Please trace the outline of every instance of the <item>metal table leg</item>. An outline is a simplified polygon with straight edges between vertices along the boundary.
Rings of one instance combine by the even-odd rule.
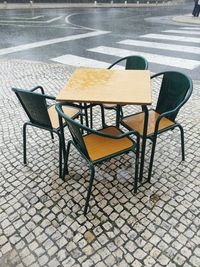
[[[120,127],[119,126],[120,122],[119,124],[120,118],[120,105],[117,105],[116,108],[116,127]]]

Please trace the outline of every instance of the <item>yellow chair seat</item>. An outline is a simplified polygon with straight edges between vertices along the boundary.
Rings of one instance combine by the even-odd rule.
[[[125,137],[121,139],[115,139],[99,136],[95,134],[89,134],[83,137],[89,155],[91,160],[97,160],[116,153],[122,151],[131,147],[134,145],[134,141],[133,141],[127,137]],[[119,135],[123,133],[123,132],[113,126],[100,130],[101,132],[115,135]]]
[[[125,117],[122,121],[123,124],[129,128],[132,129],[136,130],[141,136],[143,135],[144,117],[144,112],[142,112],[140,113],[134,114],[130,116]],[[158,117],[160,114],[154,111],[155,110],[151,110],[149,111],[148,126],[147,135],[152,135],[150,134],[154,133],[156,121]],[[157,130],[161,130],[166,128],[175,124],[174,122],[166,118],[162,118],[159,124],[159,129]]]
[[[55,129],[59,128],[60,124],[59,126],[59,120],[57,111],[55,109],[55,105],[48,107],[48,112],[52,126]],[[79,110],[79,109],[71,107],[63,106],[63,112],[70,117],[72,117],[72,118],[76,116],[77,114],[78,116]]]

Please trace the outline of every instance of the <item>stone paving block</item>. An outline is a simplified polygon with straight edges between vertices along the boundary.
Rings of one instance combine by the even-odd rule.
[[[85,218],[83,211],[88,183],[88,168],[75,149],[71,150],[69,162],[69,172],[64,183],[58,176],[58,140],[51,141],[50,134],[37,129],[28,129],[27,155],[28,163],[25,167],[22,162],[22,126],[27,118],[12,91],[11,87],[31,88],[37,85],[43,85],[47,93],[57,95],[75,68],[58,64],[53,64],[16,60],[0,60],[0,77],[2,82],[0,90],[1,124],[0,184],[0,267],[37,267],[44,266],[54,267],[58,266],[89,267],[149,266],[186,267],[191,266],[200,267],[199,237],[200,177],[200,116],[200,81],[194,81],[194,93],[190,100],[181,110],[177,120],[181,122],[185,130],[186,161],[181,163],[180,139],[178,130],[171,133],[166,133],[158,138],[151,184],[145,183],[140,186],[137,194],[133,194],[132,168],[134,164],[133,156],[128,154],[106,162],[96,168],[96,175],[90,203],[91,208]],[[98,128],[100,124],[99,107],[94,107],[94,125]],[[123,111],[126,115],[139,111],[139,107],[126,106]],[[107,123],[114,123],[115,112],[106,111]],[[159,79],[153,83],[153,99],[155,103],[159,84]],[[146,156],[148,160],[152,146],[148,141]],[[148,171],[148,164],[145,164],[145,178]],[[66,129],[66,138],[69,139],[69,133]]]

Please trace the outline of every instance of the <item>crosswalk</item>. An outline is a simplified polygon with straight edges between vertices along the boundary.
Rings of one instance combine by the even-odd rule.
[[[78,67],[86,67],[107,68],[113,61],[109,62],[110,56],[118,58],[125,57],[131,55],[140,55],[144,57],[154,66],[167,66],[181,69],[190,70],[200,67],[200,29],[195,27],[180,27],[175,30],[166,30],[159,33],[152,33],[141,35],[136,39],[128,39],[120,40],[110,46],[106,46],[102,45],[85,49],[84,55],[89,55],[87,57],[80,55],[67,54],[51,59],[53,61],[71,65]],[[103,55],[108,57],[107,62],[98,60],[99,56],[97,55]]]

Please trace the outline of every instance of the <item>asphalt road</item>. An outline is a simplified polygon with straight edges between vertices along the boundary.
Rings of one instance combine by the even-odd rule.
[[[81,9],[77,8],[73,9],[46,9],[0,10],[0,29],[1,33],[0,46],[0,58],[24,59],[48,62],[59,62],[63,64],[68,64],[76,66],[106,67],[120,57],[133,54],[140,54],[147,58],[151,71],[156,72],[172,69],[182,71],[191,75],[193,79],[199,79],[200,73],[200,30],[198,26],[183,24],[172,22],[171,17],[184,14],[191,13],[193,6],[185,5],[179,6],[152,7],[136,8],[99,8]]]

